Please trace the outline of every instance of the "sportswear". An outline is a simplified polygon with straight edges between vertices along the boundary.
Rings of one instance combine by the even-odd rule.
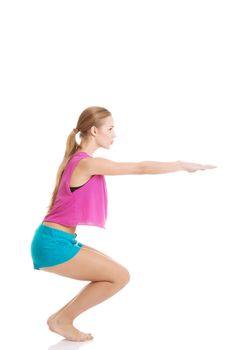
[[[71,191],[70,184],[71,174],[81,159],[92,156],[85,152],[81,151],[74,154],[69,160],[62,175],[55,201],[53,206],[49,212],[44,218],[43,221],[48,221],[68,226],[89,225],[100,227],[106,229],[105,224],[107,217],[108,198],[107,193],[106,183],[104,175],[92,175],[90,179],[83,185],[75,191]]]

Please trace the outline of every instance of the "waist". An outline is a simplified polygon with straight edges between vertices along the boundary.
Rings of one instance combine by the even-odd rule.
[[[76,226],[66,226],[58,224],[57,223],[44,221],[44,222],[41,223],[45,226],[46,226],[65,231],[68,233],[73,234],[76,232]]]

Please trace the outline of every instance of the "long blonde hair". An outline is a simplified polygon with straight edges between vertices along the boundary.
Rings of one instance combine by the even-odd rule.
[[[77,122],[76,128],[72,130],[67,139],[66,143],[66,147],[64,157],[58,169],[56,177],[55,187],[53,191],[49,206],[48,205],[48,210],[47,215],[52,208],[55,201],[58,190],[63,173],[66,166],[71,157],[77,150],[81,148],[80,144],[76,143],[76,133],[80,131],[80,138],[88,138],[88,132],[93,125],[98,128],[103,124],[102,120],[112,114],[106,109],[102,107],[92,106],[94,107],[89,107],[84,110],[80,115]]]

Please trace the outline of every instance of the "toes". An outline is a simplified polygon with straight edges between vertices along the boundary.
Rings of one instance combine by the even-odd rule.
[[[93,336],[91,335],[86,338],[88,340],[93,339]]]

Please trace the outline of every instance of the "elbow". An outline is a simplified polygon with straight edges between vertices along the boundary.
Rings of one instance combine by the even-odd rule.
[[[145,174],[146,170],[145,167],[144,162],[139,162],[138,165],[138,172],[136,173],[141,174]]]

